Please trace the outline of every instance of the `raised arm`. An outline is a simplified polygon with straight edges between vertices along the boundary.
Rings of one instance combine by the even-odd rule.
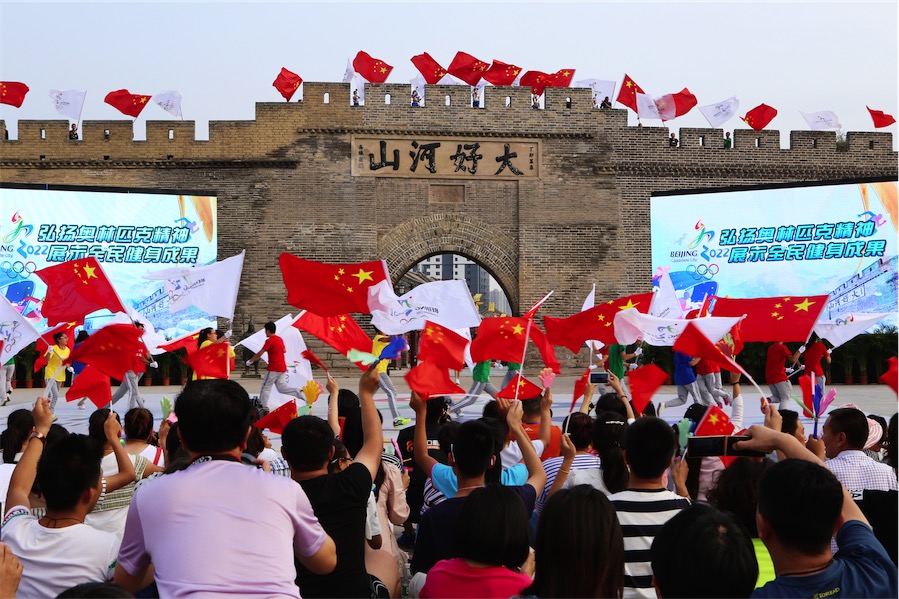
[[[329,393],[328,406],[328,412],[327,419],[335,437],[340,436],[340,431],[338,407],[338,402],[339,386],[336,380],[328,374],[328,379],[326,385],[326,389]]]
[[[425,403],[417,393],[413,390],[411,394],[410,407],[414,410],[416,415],[413,442],[413,455],[416,465],[425,473],[429,476],[434,465],[438,463],[428,452],[428,446],[426,420],[427,409]]]
[[[383,434],[381,421],[374,403],[373,395],[379,384],[376,368],[372,366],[361,377],[359,387],[359,395],[361,410],[361,416],[363,432],[363,443],[362,447],[354,458],[355,462],[364,464],[368,468],[373,480],[376,476],[380,466],[383,443]]]
[[[541,400],[540,409],[541,407],[540,425],[538,433],[538,440],[542,442],[544,451],[548,448],[551,436],[551,415],[552,395],[550,389],[546,389]]]
[[[534,487],[538,496],[543,492],[547,478],[543,465],[536,453],[532,443],[521,423],[523,411],[520,400],[513,400],[506,417],[509,428],[518,444],[529,475],[527,483]]]
[[[116,490],[135,480],[136,476],[135,470],[130,458],[121,444],[118,435],[119,427],[115,413],[110,410],[104,425],[104,431],[108,442],[112,448],[113,454],[115,455],[118,469],[118,473],[106,479],[106,491],[109,492]]]
[[[45,446],[46,438],[51,426],[53,416],[49,406],[49,399],[39,397],[35,403],[32,414],[35,423],[33,432],[42,435],[42,439],[32,438],[12,474],[7,492],[5,508],[6,510],[19,505],[30,508],[29,495],[35,480],[38,462]]]
[[[579,411],[586,414],[589,414],[591,401],[593,396],[595,392],[595,385],[589,381],[589,374],[585,387],[584,394]]]

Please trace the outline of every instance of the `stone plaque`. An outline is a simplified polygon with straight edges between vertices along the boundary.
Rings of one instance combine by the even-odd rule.
[[[417,178],[510,179],[539,177],[539,142],[535,140],[486,140],[475,138],[453,138],[353,136],[354,158],[352,165],[352,176]]]

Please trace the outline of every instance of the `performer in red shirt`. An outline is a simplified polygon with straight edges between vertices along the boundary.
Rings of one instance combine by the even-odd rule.
[[[791,364],[795,363],[804,349],[804,346],[792,354],[783,342],[775,342],[768,348],[766,362],[766,381],[772,393],[772,401],[780,403],[782,408],[784,403],[789,401],[792,386],[787,375],[792,372],[792,368],[785,370],[785,361],[789,360]]]
[[[301,390],[287,386],[287,369],[285,359],[286,349],[282,338],[276,334],[276,326],[274,322],[267,322],[264,328],[267,339],[263,346],[251,359],[246,361],[246,365],[249,366],[260,358],[262,354],[267,353],[267,371],[262,383],[259,398],[265,412],[268,412],[268,400],[273,384],[280,393],[293,396],[306,402]]]

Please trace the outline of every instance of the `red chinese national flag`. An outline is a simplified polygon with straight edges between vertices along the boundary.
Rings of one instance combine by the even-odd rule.
[[[26,84],[19,82],[0,81],[0,103],[11,105],[20,108],[26,95],[30,90]]]
[[[507,386],[496,394],[496,398],[527,400],[540,396],[543,392],[542,388],[519,374],[518,373]]]
[[[103,101],[112,106],[124,114],[132,117],[137,118],[150,100],[152,96],[148,95],[132,94],[126,89],[122,89],[108,93]]]
[[[519,83],[521,87],[531,87],[532,93],[539,96],[543,94],[546,88],[550,83],[551,75],[540,71],[527,71],[522,76]]]
[[[713,298],[712,316],[746,316],[740,327],[742,342],[806,342],[828,299],[828,295],[811,296],[772,297],[747,299]]]
[[[459,51],[447,69],[448,73],[456,77],[472,86],[477,86],[483,76],[490,66],[490,64],[480,60],[469,54]]]
[[[897,367],[897,359],[894,355],[887,360],[888,368],[886,372],[878,378],[879,382],[887,385],[895,392],[893,393],[899,392],[899,367]]]
[[[136,356],[146,351],[144,343],[141,339],[144,332],[131,324],[112,324],[104,327],[92,335],[71,352],[69,360],[81,362],[93,366],[100,372],[108,376],[123,381],[126,372],[133,369]]]
[[[183,360],[191,367],[196,374],[198,378],[203,377],[222,379],[227,379],[229,376],[229,368],[230,364],[228,346],[223,343],[212,343],[207,346],[185,356]]]
[[[423,361],[429,361],[441,367],[459,371],[465,367],[464,357],[464,350],[469,342],[466,338],[439,324],[427,320],[421,335],[418,354],[419,359]]]
[[[635,81],[625,74],[624,79],[617,98],[617,102],[629,108],[635,112],[638,112],[636,98],[636,94],[641,94],[645,93]]]
[[[66,394],[66,398],[67,402],[75,401],[84,398],[88,398],[99,409],[104,407],[110,403],[112,398],[110,377],[104,374],[91,365],[87,365],[75,379],[72,385],[68,390]]]
[[[471,344],[470,351],[472,359],[476,362],[481,362],[491,360],[499,360],[516,363],[520,363],[524,354],[528,321],[524,318],[510,317],[494,317],[483,320],[478,327],[476,336]]]
[[[298,410],[295,398],[290,400],[257,421],[253,426],[262,429],[268,428],[273,434],[281,434],[284,428],[289,422],[298,417]]]
[[[701,358],[703,362],[714,364],[731,371],[746,372],[726,354],[722,350],[718,345],[713,343],[691,320],[678,337],[673,346],[673,350],[695,358]]]
[[[632,395],[631,399],[634,409],[637,414],[642,414],[654,394],[662,384],[664,384],[668,377],[667,373],[654,364],[649,364],[629,372],[627,376]]]
[[[882,111],[872,109],[866,106],[866,107],[870,114],[875,128],[880,128],[889,126],[895,123],[896,119],[891,115],[887,114]]]
[[[569,413],[574,411],[574,407],[578,399],[584,396],[584,395],[591,371],[588,367],[576,381],[575,380],[574,386],[571,407],[570,405]]]
[[[561,374],[561,366],[555,354],[555,351],[552,343],[550,343],[546,335],[537,325],[532,323],[531,328],[529,332],[529,336],[531,340],[537,348],[546,367],[550,368],[555,374]]]
[[[412,57],[411,61],[421,74],[427,84],[437,84],[448,72],[444,68],[426,52]]]
[[[345,356],[352,349],[364,352],[370,351],[372,344],[371,340],[352,317],[346,314],[337,316],[325,317],[318,316],[306,310],[295,320],[292,326],[300,330],[308,332],[326,343]],[[359,368],[364,371],[366,367],[360,363]]]
[[[164,350],[167,352],[173,352],[179,349],[186,349],[188,354],[195,352],[198,348],[198,340],[200,331],[196,331],[196,332],[188,334],[158,346],[159,348]]]
[[[710,406],[703,417],[699,422],[694,432],[694,436],[708,436],[731,435],[735,432],[735,427],[726,414],[717,406]]]
[[[90,257],[84,259],[65,262],[39,270],[35,272],[49,287],[41,309],[42,314],[51,326],[62,322],[75,321],[83,321],[84,316],[104,308],[114,312],[126,312],[113,287],[95,258]]]
[[[54,336],[57,333],[64,333],[68,336],[67,346],[70,350],[74,347],[75,333],[75,329],[83,323],[82,321],[62,323],[47,330],[36,340],[36,348],[39,355],[34,364],[34,372],[36,373],[48,363],[44,357],[47,351],[50,347],[55,345]]]
[[[548,339],[552,344],[565,347],[573,352],[577,353],[587,340],[597,340],[609,345],[616,343],[614,332],[614,317],[616,313],[622,310],[633,308],[643,313],[648,313],[653,293],[643,293],[624,297],[606,302],[566,318],[544,317],[544,323]]]
[[[321,360],[312,350],[306,349],[301,354],[301,356],[311,363],[318,366],[327,372],[328,368]]]
[[[483,74],[483,78],[490,83],[496,86],[508,86],[512,85],[517,77],[521,72],[521,68],[514,65],[504,63],[504,62],[494,59],[489,69]]]
[[[741,117],[744,122],[754,130],[763,130],[778,114],[777,110],[765,104],[761,104],[747,112],[745,116]]]
[[[411,369],[404,377],[411,390],[416,391],[426,402],[429,398],[445,395],[456,395],[465,393],[464,389],[455,384],[450,378],[449,371],[431,361],[423,361]]]
[[[322,317],[344,315],[351,312],[370,313],[368,305],[368,289],[382,281],[389,281],[386,263],[382,261],[376,261],[352,264],[328,264],[306,260],[287,253],[282,253],[279,260],[284,282],[288,292],[287,302],[296,307],[307,310]]]
[[[289,101],[295,93],[303,81],[301,77],[285,68],[282,67],[281,71],[272,84],[286,100]]]
[[[359,51],[353,61],[353,68],[358,74],[371,83],[383,83],[388,77],[393,68],[392,66],[381,60],[372,57],[364,51]]]
[[[558,72],[548,75],[549,82],[548,87],[569,87],[575,73],[575,69],[560,69]]]

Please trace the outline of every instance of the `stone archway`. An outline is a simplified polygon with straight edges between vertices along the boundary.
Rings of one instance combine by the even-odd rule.
[[[507,296],[513,313],[518,313],[519,301],[518,266],[518,253],[517,242],[503,231],[463,214],[439,213],[409,220],[384,233],[378,240],[378,256],[386,261],[396,283],[399,277],[420,261],[435,254],[448,253],[460,254],[481,264],[497,281]]]

